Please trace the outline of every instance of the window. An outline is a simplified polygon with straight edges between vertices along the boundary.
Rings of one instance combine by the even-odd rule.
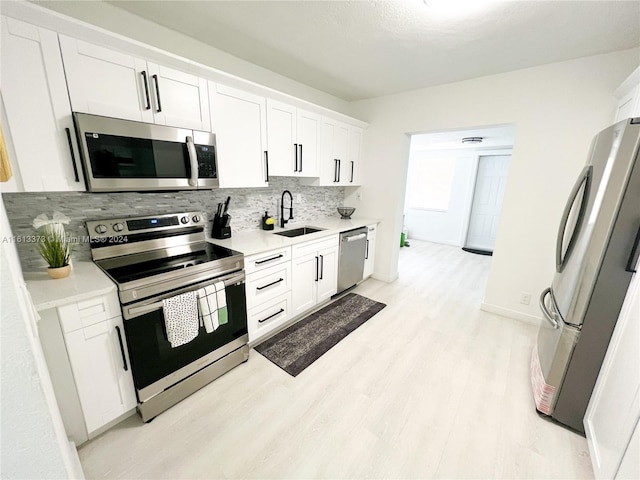
[[[456,158],[452,157],[411,159],[410,177],[408,180],[408,193],[407,204],[409,209],[415,209],[432,210],[446,212],[449,207],[452,186],[456,163]]]

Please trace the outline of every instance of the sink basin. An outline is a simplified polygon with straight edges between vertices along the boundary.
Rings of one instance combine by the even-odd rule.
[[[299,236],[317,232],[322,231],[323,229],[311,227],[303,227],[274,233],[277,235],[288,237],[297,237]]]

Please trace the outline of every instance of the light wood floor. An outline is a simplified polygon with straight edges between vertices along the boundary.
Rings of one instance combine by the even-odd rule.
[[[466,253],[457,248],[411,240],[411,247],[401,249],[400,279],[391,284],[368,279],[355,292],[388,304],[385,308],[294,379],[253,350],[248,361],[145,425],[135,415],[81,448],[79,454],[87,478],[476,478],[563,478],[593,478],[586,439],[536,415],[529,384],[529,360],[536,333],[535,327],[478,310],[492,258]]]

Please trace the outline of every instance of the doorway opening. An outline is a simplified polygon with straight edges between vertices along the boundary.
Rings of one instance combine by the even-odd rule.
[[[411,138],[406,194],[404,227],[407,233],[407,238],[457,246],[473,253],[493,254],[515,136],[515,125],[509,124],[427,133],[413,134]]]

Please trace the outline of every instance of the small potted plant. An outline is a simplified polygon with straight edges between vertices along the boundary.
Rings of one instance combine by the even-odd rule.
[[[72,253],[75,245],[69,238],[65,232],[64,225],[69,223],[70,219],[59,212],[54,212],[52,221],[44,214],[38,216],[34,221],[33,225],[40,234],[37,244],[38,251],[49,266],[48,271],[49,276],[55,279],[64,278],[68,276],[71,270],[70,259]]]

